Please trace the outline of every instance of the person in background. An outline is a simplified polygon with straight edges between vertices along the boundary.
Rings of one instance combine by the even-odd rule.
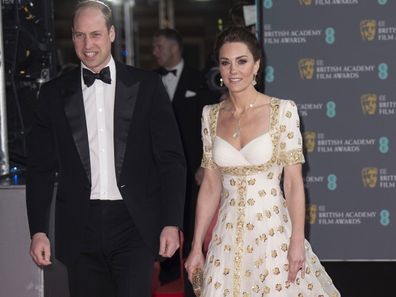
[[[35,263],[40,266],[50,266],[52,257],[48,235],[49,215],[55,180],[57,172],[57,186],[55,220],[55,256],[67,266],[71,297],[151,297],[151,283],[154,260],[160,257],[171,257],[179,247],[179,230],[182,226],[185,189],[185,160],[176,121],[163,84],[156,74],[124,65],[114,60],[111,54],[111,45],[115,38],[110,7],[99,1],[84,1],[77,4],[73,17],[72,38],[76,53],[81,62],[79,67],[43,85],[41,89],[33,126],[28,139],[27,206],[30,231],[32,237],[30,253]]]
[[[228,98],[220,103],[204,107],[202,117],[202,132],[204,151],[202,162],[204,174],[198,197],[195,229],[191,252],[185,264],[191,282],[198,269],[203,271],[202,296],[218,297],[223,296],[316,296],[336,297],[340,295],[304,236],[305,210],[305,199],[302,175],[302,164],[304,160],[297,107],[293,101],[279,99],[257,91],[255,87],[260,66],[261,50],[255,35],[244,27],[230,27],[219,34],[215,44],[215,55],[219,63],[220,74],[228,90]],[[219,204],[218,218],[206,257],[202,250],[203,241],[210,223]],[[284,193],[281,188],[282,175]]]
[[[161,77],[170,99],[179,129],[186,158],[187,164],[187,171],[185,205],[183,229],[184,235],[184,246],[183,251],[186,256],[190,250],[195,218],[195,209],[197,193],[202,179],[202,168],[200,168],[200,161],[202,156],[201,127],[201,115],[203,104],[202,92],[204,87],[204,79],[201,72],[189,66],[183,58],[183,43],[181,35],[175,29],[161,29],[153,36],[153,47],[152,52],[159,68],[155,71],[161,75]],[[179,278],[182,265],[180,263],[180,257],[177,253],[170,259],[168,259],[161,263],[161,267],[159,279],[162,284],[170,282]],[[188,281],[185,281],[186,286],[185,291],[192,294],[192,290]]]

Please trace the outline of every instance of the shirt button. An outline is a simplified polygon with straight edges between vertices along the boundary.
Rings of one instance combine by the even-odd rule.
[[[99,108],[98,111],[101,112],[103,111],[103,108]]]

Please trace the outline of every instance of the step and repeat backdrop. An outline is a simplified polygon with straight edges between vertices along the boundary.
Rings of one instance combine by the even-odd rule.
[[[294,100],[298,106],[302,125],[305,153],[307,162],[304,166],[307,201],[307,235],[317,254],[322,260],[396,260],[396,53],[396,0],[264,0],[263,42],[267,56],[266,79],[266,93],[276,97]]]

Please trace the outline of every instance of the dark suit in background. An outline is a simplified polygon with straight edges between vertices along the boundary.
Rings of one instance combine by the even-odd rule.
[[[162,75],[162,79],[171,101],[179,129],[186,158],[187,164],[186,194],[185,203],[183,229],[184,236],[183,255],[186,258],[191,248],[191,243],[194,231],[196,202],[199,189],[201,169],[200,165],[202,154],[201,127],[201,116],[203,106],[213,102],[212,94],[208,89],[205,82],[203,74],[199,71],[189,66],[182,58],[182,52],[183,46],[182,39],[178,32],[172,29],[162,29],[155,34],[153,40],[153,54],[157,61],[159,68],[157,72]],[[161,283],[166,283],[174,280],[180,277],[181,265],[179,255],[174,255],[171,259],[164,261],[161,265],[160,279]],[[194,296],[191,285],[185,276],[184,281],[185,289],[184,293],[186,297]]]
[[[186,194],[184,220],[183,230],[184,232],[184,256],[187,256],[186,252],[190,249],[194,228],[196,200],[199,188],[195,179],[195,172],[199,169],[202,155],[201,126],[201,116],[203,104],[202,98],[204,81],[201,73],[185,64],[172,101],[173,108],[178,125],[187,162],[187,173]]]

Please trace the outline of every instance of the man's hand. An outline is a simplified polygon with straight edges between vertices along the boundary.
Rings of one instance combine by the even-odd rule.
[[[179,231],[177,227],[173,226],[167,226],[163,228],[163,229],[160,236],[160,247],[159,254],[163,257],[168,257],[168,258],[172,257],[176,250],[179,248],[180,244],[179,235]]]
[[[47,266],[51,264],[50,258],[51,254],[50,247],[50,243],[48,238],[45,233],[37,232],[39,233],[34,234],[32,238],[30,249],[30,254],[34,262],[39,266]]]

